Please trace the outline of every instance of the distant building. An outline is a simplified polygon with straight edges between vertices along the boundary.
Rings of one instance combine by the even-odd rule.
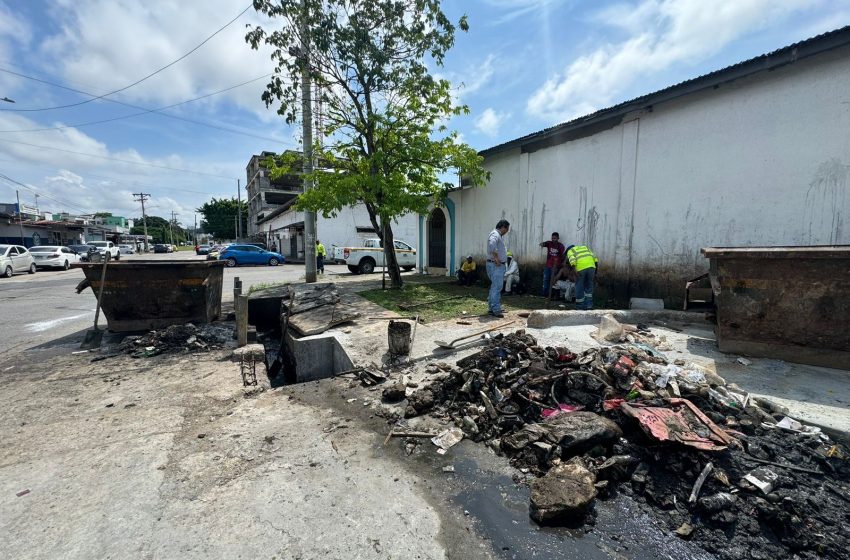
[[[294,200],[268,213],[259,221],[257,237],[265,242],[271,248],[275,248],[290,261],[303,261],[305,252],[304,239],[304,212],[293,209]],[[332,246],[361,246],[364,239],[378,237],[372,225],[365,205],[359,204],[341,210],[336,218],[323,218],[320,213],[317,217],[317,237],[331,254]],[[413,213],[400,218],[393,223],[393,233],[396,240],[403,241],[414,247],[418,246],[418,217]]]
[[[303,191],[302,183],[299,175],[289,175],[281,179],[271,180],[268,169],[264,166],[264,161],[278,154],[264,150],[261,154],[252,156],[246,168],[246,187],[248,210],[248,228],[246,233],[248,237],[255,237],[259,230],[259,222],[267,217],[269,213],[282,205],[292,201]],[[285,153],[300,155],[297,151]]]

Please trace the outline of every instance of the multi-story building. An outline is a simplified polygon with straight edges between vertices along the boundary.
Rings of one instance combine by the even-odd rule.
[[[260,231],[259,224],[269,213],[282,205],[292,201],[303,191],[302,181],[298,174],[287,175],[279,179],[272,180],[264,163],[268,158],[278,156],[272,152],[264,151],[257,155],[253,155],[248,164],[246,170],[247,181],[246,186],[248,210],[248,226],[247,233],[248,237],[255,237]],[[300,156],[298,152],[287,152],[284,154]]]

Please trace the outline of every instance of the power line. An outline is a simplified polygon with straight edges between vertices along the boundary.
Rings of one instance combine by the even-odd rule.
[[[91,214],[90,210],[84,208],[75,204],[72,204],[49,195],[37,191],[31,187],[12,178],[0,172],[0,179],[7,181],[26,189],[36,195],[42,197],[52,200],[64,206],[81,211],[85,214]]]
[[[231,180],[236,179],[232,177],[208,173],[177,168],[149,163],[145,163],[99,155],[81,152],[48,146],[39,145],[18,141],[0,138],[0,142],[4,142],[9,143],[23,145],[36,148],[52,150],[72,154],[119,162],[148,167],[168,170],[217,178]]]
[[[102,99],[131,88],[170,67],[184,59],[193,53],[223,30],[228,27],[254,6],[252,3],[226,24],[217,30],[188,52],[175,60],[140,79],[128,85],[121,88],[93,98],[72,104],[44,108],[14,109],[0,109],[17,112],[35,112],[66,108],[78,106],[89,103],[98,99]]]
[[[152,113],[161,113],[162,111],[190,103],[221,94],[271,76],[271,73],[255,78],[221,90],[177,103],[153,109],[148,109],[135,113],[102,120],[85,122],[62,126],[28,129],[6,130],[0,130],[0,133],[18,133],[62,130],[112,122]],[[0,71],[5,71],[1,67]]]
[[[146,113],[155,112],[159,115],[174,119],[231,133],[273,142],[278,143],[283,143],[280,139],[272,138],[253,134],[222,126],[197,120],[170,114],[162,111],[170,107],[155,109],[151,109],[113,99],[101,99],[105,101],[140,110]],[[94,94],[72,88],[63,85],[20,73],[9,69],[0,67],[0,71],[9,74],[19,77],[77,93],[90,96],[94,99],[98,97]],[[19,131],[0,131],[1,132],[28,132],[25,130]],[[195,100],[190,100],[182,103],[186,103]]]
[[[27,162],[23,162],[10,159],[0,158],[0,162],[21,164],[40,169],[50,169],[58,173],[64,171],[68,171],[77,174],[86,178],[100,179],[104,181],[109,181],[114,183],[118,186],[122,186],[129,189],[141,188],[152,189],[157,189],[166,188],[161,185],[152,185],[138,182],[134,180],[130,181],[124,179],[85,172],[77,173],[72,169],[46,166],[39,163]],[[167,190],[204,195],[213,195],[217,194],[208,190],[204,191],[195,190],[169,186]]]

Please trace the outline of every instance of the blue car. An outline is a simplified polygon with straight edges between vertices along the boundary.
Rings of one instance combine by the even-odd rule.
[[[218,259],[226,261],[228,267],[249,264],[259,264],[272,266],[276,266],[285,262],[283,255],[275,252],[265,250],[253,245],[244,245],[236,244],[223,249],[219,255]]]

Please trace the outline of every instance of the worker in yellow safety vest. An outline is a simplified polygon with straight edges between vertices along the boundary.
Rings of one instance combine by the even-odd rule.
[[[327,256],[326,248],[324,246],[319,240],[316,240],[317,269],[318,273],[324,274],[324,261]]]
[[[589,310],[593,308],[593,288],[595,275],[598,263],[598,259],[588,247],[583,245],[571,245],[567,248],[566,255],[567,259],[571,267],[575,269],[577,275],[577,279],[575,287],[576,305],[576,309]]]

